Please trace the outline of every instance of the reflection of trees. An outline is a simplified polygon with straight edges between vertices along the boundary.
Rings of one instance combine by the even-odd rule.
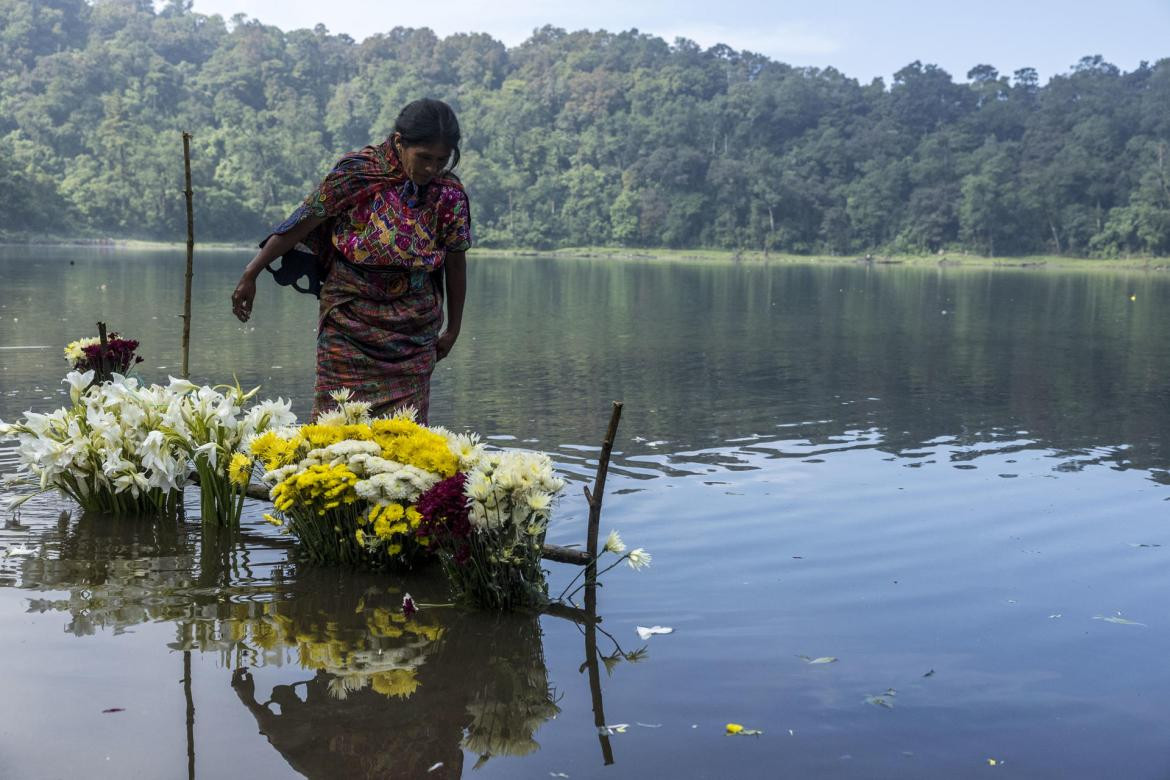
[[[591,442],[597,414],[615,396],[627,402],[627,432],[615,468],[629,457],[677,452],[680,439],[688,451],[724,446],[729,439],[755,434],[828,443],[866,431],[874,448],[900,455],[944,435],[955,437],[957,446],[1027,440],[1031,448],[1079,454],[1114,445],[1133,445],[1104,455],[1121,468],[1166,468],[1170,413],[1164,381],[1170,313],[1163,305],[1166,281],[1152,275],[919,268],[614,264],[608,261],[503,261],[477,265],[476,287],[486,300],[508,299],[513,305],[477,310],[476,333],[499,349],[488,362],[473,353],[454,353],[452,372],[442,377],[436,406],[453,410],[449,424],[487,431],[522,431],[544,443]],[[557,387],[585,388],[585,394],[552,392]],[[668,443],[655,449],[634,437]],[[606,301],[605,317],[597,317],[597,301]],[[575,453],[561,452],[570,465]]]

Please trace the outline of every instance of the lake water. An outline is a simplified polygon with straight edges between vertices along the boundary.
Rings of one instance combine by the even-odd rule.
[[[614,569],[600,593],[599,654],[647,649],[637,662],[607,660],[592,691],[581,629],[557,616],[487,615],[428,605],[407,625],[399,615],[402,592],[434,606],[448,601],[442,581],[305,569],[249,504],[240,540],[203,538],[197,521],[174,525],[82,518],[60,499],[37,500],[0,531],[0,553],[18,543],[36,549],[31,557],[0,557],[0,777],[431,777],[962,778],[997,772],[1028,778],[1165,778],[1170,771],[1170,677],[1164,669],[1170,638],[1170,281],[1164,275],[1007,269],[694,265],[472,256],[464,335],[436,372],[431,421],[552,453],[573,483],[559,506],[550,542],[583,543],[586,506],[582,496],[614,399],[625,401],[602,523],[655,555],[649,570]],[[0,251],[0,419],[64,403],[62,344],[93,332],[95,320],[141,341],[143,379],[178,373],[183,253],[8,248]],[[311,403],[315,302],[263,279],[253,322],[241,327],[227,301],[247,252],[197,255],[191,378],[263,386],[262,395],[291,396],[302,415]],[[596,692],[608,724],[630,724],[603,741],[593,721]],[[641,642],[634,627],[658,624],[676,630]],[[550,563],[553,594],[576,570]],[[763,734],[726,737],[729,721]],[[0,449],[0,472],[14,469],[12,449]]]

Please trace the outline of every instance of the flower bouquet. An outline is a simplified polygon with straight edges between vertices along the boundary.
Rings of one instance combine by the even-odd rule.
[[[547,589],[542,568],[542,552],[553,500],[565,484],[555,473],[551,459],[546,454],[519,451],[485,452],[476,445],[469,449],[464,459],[468,469],[438,484],[419,499],[418,506],[429,536],[436,540],[440,559],[450,580],[464,597],[477,605],[504,609],[547,602]]]
[[[94,337],[79,339],[69,343],[64,349],[64,356],[74,371],[83,372],[93,371],[97,382],[110,381],[114,374],[126,375],[133,366],[143,361],[143,357],[135,355],[139,344],[138,340],[120,338],[117,333],[110,333],[104,340],[100,337]]]
[[[238,524],[246,491],[253,471],[253,460],[241,450],[254,438],[270,429],[279,429],[295,424],[297,418],[291,411],[291,402],[280,399],[263,401],[245,410],[243,405],[255,395],[259,388],[246,392],[237,384],[212,387],[199,387],[183,380],[172,380],[172,384],[181,383],[186,391],[177,404],[164,429],[169,441],[190,459],[198,475],[201,500],[201,517],[204,522],[233,527]]]
[[[347,393],[336,394],[338,409],[320,416],[314,424],[264,433],[250,442],[250,452],[266,469],[261,481],[269,486],[276,513],[265,517],[275,525],[283,525],[298,538],[303,555],[315,563],[360,565],[375,568],[390,565],[410,565],[430,548],[430,539],[422,526],[422,517],[415,504],[428,489],[457,472],[461,462],[444,432],[417,424],[410,409],[385,418],[370,418],[368,404],[350,400]]]
[[[109,382],[94,384],[95,370],[69,372],[64,381],[70,386],[71,406],[46,414],[26,412],[21,422],[0,425],[0,438],[16,438],[21,465],[14,483],[33,483],[38,489],[13,501],[13,507],[40,493],[56,490],[74,500],[86,511],[143,515],[162,514],[178,508],[188,472],[185,454],[161,432],[187,390],[186,383],[174,379],[169,386],[141,386],[137,380],[116,373]]]

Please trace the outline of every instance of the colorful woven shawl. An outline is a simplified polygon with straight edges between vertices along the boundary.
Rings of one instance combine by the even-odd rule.
[[[343,156],[321,183],[284,222],[274,228],[263,244],[273,235],[283,235],[307,218],[314,217],[325,219],[325,223],[314,229],[302,242],[312,251],[321,267],[322,276],[340,255],[332,243],[333,223],[336,218],[343,216],[356,206],[371,199],[381,190],[388,187],[403,187],[409,180],[393,149],[391,139],[380,144],[367,146],[360,150]],[[428,197],[441,191],[445,187],[455,187],[462,191],[462,183],[452,176],[435,178],[427,186]],[[304,263],[305,254],[292,249],[293,260]],[[282,264],[289,265],[290,258],[286,257]]]

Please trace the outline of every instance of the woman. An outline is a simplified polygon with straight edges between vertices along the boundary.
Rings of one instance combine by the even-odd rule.
[[[441,101],[424,98],[403,108],[387,141],[344,156],[316,190],[267,238],[247,267],[232,296],[234,314],[245,323],[251,315],[256,279],[264,268],[302,243],[315,253],[326,276],[320,291],[314,417],[332,407],[330,392],[349,389],[355,400],[369,401],[375,414],[413,405],[421,422],[427,422],[430,379],[435,363],[449,353],[459,335],[466,288],[466,250],[471,246],[470,203],[459,180],[451,172],[459,160],[460,127],[453,111]],[[441,336],[444,286],[447,298],[447,328]]]

